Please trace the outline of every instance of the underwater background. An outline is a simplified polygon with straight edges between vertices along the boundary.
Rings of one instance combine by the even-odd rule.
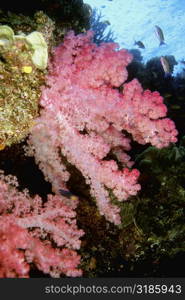
[[[100,1],[96,0],[57,0],[53,1],[41,0],[21,5],[17,0],[13,6],[8,1],[0,6],[0,76],[1,81],[0,92],[0,168],[6,176],[10,174],[16,176],[19,184],[19,191],[28,190],[31,198],[39,194],[45,204],[48,193],[54,195],[51,183],[41,170],[33,157],[26,154],[25,149],[29,143],[29,135],[34,125],[35,118],[40,116],[41,106],[39,102],[42,87],[46,82],[48,69],[44,62],[53,55],[52,49],[63,42],[67,33],[72,29],[76,34],[85,33],[90,29],[95,31],[94,42],[99,46],[103,42],[114,42],[119,43],[120,48],[126,48],[134,57],[127,67],[128,74],[127,83],[134,79],[138,79],[143,89],[148,89],[153,92],[158,91],[163,98],[168,111],[167,115],[175,124],[178,134],[176,143],[172,143],[166,148],[158,149],[148,144],[141,145],[132,140],[132,149],[128,152],[134,162],[133,168],[139,169],[140,175],[138,181],[141,186],[141,190],[119,205],[121,218],[121,222],[118,226],[106,220],[98,211],[95,198],[91,194],[89,186],[77,166],[66,159],[65,155],[61,154],[61,160],[70,174],[70,178],[67,183],[67,192],[63,191],[63,196],[69,198],[74,196],[79,198],[76,217],[78,228],[83,230],[85,234],[81,237],[81,248],[77,251],[81,258],[79,266],[85,277],[184,277],[185,273],[182,262],[185,258],[185,131],[185,42],[184,38],[185,12],[184,0],[174,1],[156,0],[152,1],[142,0],[104,0]],[[50,276],[33,262],[30,265],[29,277],[35,277]],[[42,33],[42,38],[39,34],[39,47],[28,35],[34,31]],[[122,168],[114,154],[109,152],[105,160],[113,160],[117,162],[120,169]],[[14,47],[5,46],[12,38]],[[34,60],[34,54],[38,51],[40,60]],[[21,35],[21,48],[18,42],[17,35]],[[115,203],[115,197],[110,193],[111,202]],[[3,257],[0,253],[0,274]],[[124,87],[113,87],[120,92]],[[52,246],[56,249],[56,245],[52,241]],[[24,46],[29,41],[29,46]]]
[[[155,56],[170,55],[174,55],[178,64],[175,65],[174,74],[183,69],[183,63],[179,62],[185,59],[185,55],[183,50],[185,46],[183,35],[185,23],[184,16],[185,12],[184,10],[185,0],[176,0],[172,1],[162,0],[151,1],[143,0],[139,1],[131,0],[127,1],[117,0],[88,0],[85,2],[89,4],[94,8],[100,11],[102,15],[102,20],[104,21],[108,20],[110,23],[106,30],[107,32],[110,28],[114,33],[116,42],[118,42],[121,47],[125,47],[127,49],[132,49],[135,41],[141,41],[145,44],[145,49],[141,49],[144,63]],[[162,47],[158,47],[159,43],[155,33],[155,24],[162,28],[165,38],[165,43]],[[138,49],[137,44],[133,48]]]

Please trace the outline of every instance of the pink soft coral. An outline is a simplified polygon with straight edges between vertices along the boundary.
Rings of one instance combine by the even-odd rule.
[[[68,276],[79,276],[83,273],[77,268],[80,261],[80,256],[73,249],[80,249],[80,242],[79,238],[83,235],[83,231],[78,229],[76,225],[75,214],[75,210],[78,201],[74,201],[69,204],[67,199],[61,196],[55,196],[49,195],[47,200],[44,205],[39,195],[31,199],[26,191],[20,192],[13,186],[18,184],[15,178],[11,176],[5,177],[1,172],[0,181],[0,277],[29,277],[30,263],[34,264],[39,270],[49,274],[53,277],[57,277],[64,273]]]
[[[133,165],[125,151],[130,150],[130,139],[124,132],[126,131],[132,135],[133,139],[143,144],[148,143],[160,148],[166,146],[171,142],[176,142],[177,131],[173,122],[165,117],[167,110],[162,98],[158,92],[143,91],[142,87],[136,79],[124,84],[122,93],[116,88],[123,84],[127,78],[126,66],[131,62],[133,56],[123,49],[118,51],[118,45],[113,43],[103,44],[98,46],[91,42],[92,32],[75,36],[71,31],[62,44],[55,49],[49,65],[49,74],[47,78],[47,86],[43,88],[40,103],[43,108],[30,137],[29,142],[30,147],[29,154],[34,155],[37,162],[48,180],[52,183],[53,191],[57,193],[60,188],[64,187],[70,176],[62,160],[60,153],[72,164],[76,166],[81,172],[90,186],[92,196],[96,198],[97,203],[100,213],[110,221],[116,224],[120,224],[119,207],[111,203],[110,196],[110,191],[114,193],[118,201],[126,200],[131,195],[135,195],[140,188],[137,182],[139,171],[127,169]],[[124,167],[119,169],[115,160],[108,159],[108,153],[114,154]]]

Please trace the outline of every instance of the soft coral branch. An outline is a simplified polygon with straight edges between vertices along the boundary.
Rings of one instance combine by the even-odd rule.
[[[139,174],[137,170],[129,170],[133,163],[125,152],[130,150],[130,137],[142,144],[150,143],[159,148],[167,146],[172,142],[176,142],[177,131],[173,122],[165,117],[167,110],[162,98],[158,92],[144,91],[139,82],[135,79],[128,83],[124,83],[127,78],[126,66],[131,62],[132,56],[125,49],[118,50],[118,44],[108,43],[98,46],[91,42],[92,32],[75,36],[71,31],[66,37],[63,43],[54,49],[53,55],[49,65],[49,73],[47,77],[47,86],[43,88],[40,103],[43,108],[29,139],[29,154],[34,155],[47,180],[52,183],[53,191],[57,193],[60,188],[65,186],[70,176],[61,157],[64,156],[66,160],[80,170],[90,187],[91,195],[96,198],[97,203],[100,213],[110,221],[118,225],[121,221],[119,214],[119,207],[111,203],[110,189],[119,202],[125,200],[131,195],[135,195],[140,188],[137,182]],[[121,163],[123,168],[118,167],[116,160],[108,159],[109,154],[114,154]],[[116,88],[123,84],[123,93]]]
[[[76,223],[76,216],[75,209],[78,201],[74,201],[69,204],[67,199],[61,196],[48,195],[48,201],[43,204],[41,197],[37,196],[31,199],[26,191],[20,192],[13,186],[16,182],[14,177],[10,176],[6,177],[1,173],[0,184],[0,272],[0,277],[29,277],[30,263],[34,263],[38,269],[45,273],[49,273],[51,276],[56,277],[63,273],[69,276],[78,276],[82,274],[81,270],[77,268],[80,261],[80,256],[73,249],[80,249],[80,242],[79,238],[83,235],[83,231],[78,229]]]

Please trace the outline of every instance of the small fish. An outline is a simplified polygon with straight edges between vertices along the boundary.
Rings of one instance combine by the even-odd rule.
[[[160,61],[164,71],[165,75],[165,77],[169,76],[171,72],[170,73],[170,68],[168,60],[163,56],[161,56]]]
[[[164,43],[165,45],[164,39],[164,35],[162,29],[158,26],[156,24],[155,28],[155,32],[158,39],[160,43],[159,46],[163,45]]]
[[[104,20],[106,21],[103,21],[103,24],[107,25],[111,25],[111,24],[108,20]]]
[[[70,192],[71,191],[60,189],[59,191],[61,195],[68,198],[69,199],[73,200],[77,200],[79,198]]]
[[[145,47],[143,43],[144,42],[139,41],[135,41],[134,45],[136,45],[140,48],[143,48],[144,50]]]

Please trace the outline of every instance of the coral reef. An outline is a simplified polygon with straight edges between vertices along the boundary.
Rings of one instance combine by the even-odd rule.
[[[90,9],[88,5],[84,4],[83,1],[67,1],[57,1],[51,4],[49,1],[33,1],[30,10],[28,3],[17,10],[18,2],[15,7],[11,3],[11,10],[10,12],[8,2],[2,5],[0,11],[0,79],[1,83],[0,94],[0,150],[15,143],[19,142],[27,136],[33,124],[33,120],[38,114],[39,107],[40,87],[44,82],[44,78],[46,71],[40,72],[46,69],[47,65],[47,58],[50,53],[53,46],[60,43],[66,32],[73,27],[77,32],[85,30],[88,25],[89,13]]]
[[[44,81],[44,73],[43,71],[46,67],[48,54],[47,45],[41,33],[35,31],[28,35],[15,35],[12,29],[6,25],[2,25],[0,28],[0,83],[1,81],[0,90],[0,147],[1,151],[5,147],[18,142],[25,138],[33,125],[34,119],[38,114],[38,107],[39,103],[38,101],[40,94],[40,86]]]
[[[129,170],[132,164],[126,151],[130,150],[130,137],[123,132],[128,132],[134,140],[142,144],[149,143],[159,148],[168,146],[170,142],[176,142],[177,131],[173,122],[165,117],[167,110],[162,98],[157,91],[152,93],[148,90],[144,91],[136,79],[124,84],[122,93],[115,89],[125,82],[127,78],[126,67],[133,57],[124,49],[116,51],[117,45],[113,43],[102,44],[98,46],[91,42],[92,32],[75,36],[72,31],[66,37],[63,44],[56,48],[49,65],[49,73],[47,77],[47,86],[43,88],[40,103],[43,108],[29,139],[30,149],[28,153],[34,156],[45,176],[52,184],[53,192],[57,193],[61,187],[66,189],[66,183],[69,179],[70,175],[66,168],[65,164],[62,160],[62,156],[80,171],[89,185],[91,194],[96,200],[100,213],[108,220],[116,224],[121,224],[119,203],[127,199],[131,195],[136,195],[141,186],[137,182],[139,173],[137,169]],[[109,153],[113,154],[122,166],[120,169],[116,161],[108,158]]]
[[[81,275],[81,271],[77,267],[80,261],[80,257],[73,249],[79,249],[80,245],[79,238],[83,235],[83,231],[77,229],[75,217],[76,215],[75,210],[77,202],[76,200],[69,204],[65,197],[48,195],[48,200],[44,203],[40,197],[36,195],[32,200],[26,190],[20,192],[16,189],[18,185],[16,178],[12,176],[4,176],[1,172],[0,177],[0,266],[0,277],[29,277],[30,265],[32,263],[40,270],[51,275],[53,277],[59,277],[62,273],[68,276],[77,276]]]
[[[116,38],[114,33],[111,29],[107,30],[107,28],[110,24],[109,21],[105,20],[103,20],[104,17],[101,12],[100,13],[97,9],[93,9],[92,12],[90,19],[91,29],[94,32],[93,41],[94,42],[98,45],[102,43],[103,42],[114,42],[114,41]]]
[[[184,144],[185,92],[184,73],[166,78],[158,56],[143,65],[140,50],[122,51],[118,50],[118,45],[112,44],[97,46],[114,38],[112,31],[105,35],[104,30],[110,23],[102,21],[102,16],[80,0],[35,0],[25,3],[18,1],[13,3],[8,0],[1,4],[0,15],[0,27],[7,29],[14,44],[14,53],[9,46],[6,33],[0,37],[1,46],[0,65],[1,74],[0,103],[6,110],[0,110],[0,117],[4,112],[11,117],[11,122],[4,122],[3,126],[13,124],[0,141],[0,168],[7,174],[13,174],[18,179],[19,185],[14,177],[1,175],[0,184],[0,277],[12,277],[81,276],[90,277],[102,277],[184,276],[184,270],[181,266],[184,258],[184,203],[185,195],[184,176],[185,148]],[[39,70],[33,62],[34,45],[25,44],[25,38],[35,31],[41,33],[46,43],[50,59],[48,75],[44,86],[47,70]],[[71,28],[76,34],[84,32],[91,26],[96,30],[94,37],[90,34],[77,36],[71,33],[63,39]],[[66,193],[77,195],[80,201],[72,200],[60,195],[59,189],[65,189]],[[165,118],[168,108],[168,118],[173,120],[179,133],[179,142],[157,150],[175,141],[176,131],[172,122]],[[27,150],[32,157],[25,156],[24,150],[27,136],[32,127],[32,132]],[[171,70],[176,63],[174,57],[165,55]],[[22,41],[17,44],[16,36],[22,36]],[[39,101],[40,95],[42,103],[40,107]],[[10,134],[15,127],[14,135]],[[34,120],[41,113],[39,119]]]
[[[51,2],[50,0],[32,0],[32,2],[23,3],[19,0],[14,4],[8,0],[1,4],[0,15],[0,21],[3,25],[7,24],[13,28],[15,32],[20,31],[27,33],[29,33],[35,30],[42,32],[46,39],[45,32],[48,36],[51,32],[54,37],[55,42],[60,43],[62,39],[68,30],[73,29],[77,33],[83,32],[90,28],[90,23],[91,7],[87,4],[80,0],[55,0]]]

